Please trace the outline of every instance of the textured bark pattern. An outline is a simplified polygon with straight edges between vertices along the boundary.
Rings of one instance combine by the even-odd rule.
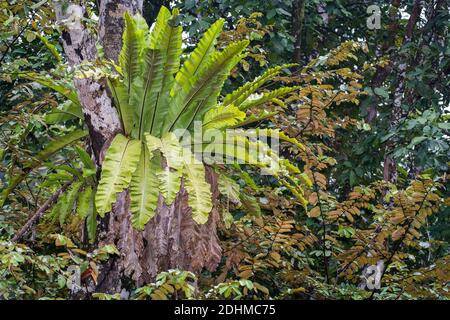
[[[75,79],[74,84],[77,90],[82,107],[86,123],[89,129],[91,145],[97,163],[100,167],[102,160],[102,151],[106,143],[114,137],[116,133],[120,131],[120,122],[117,111],[112,106],[111,99],[109,98],[104,81],[98,81],[88,78],[84,79]],[[95,44],[96,39],[92,33],[84,27],[81,21],[85,14],[85,8],[83,4],[70,4],[64,12],[60,2],[55,2],[55,8],[57,19],[63,28],[62,34],[64,50],[70,65],[75,67],[86,61],[94,61],[97,57],[97,52]],[[121,35],[121,28],[119,32]]]
[[[120,263],[116,263],[114,267],[101,275],[101,285],[96,290],[108,292],[117,292],[127,287],[127,283],[139,286],[153,280],[157,273],[161,271],[176,268],[195,272],[199,272],[204,268],[214,272],[221,258],[221,250],[217,233],[217,227],[220,217],[216,202],[206,224],[200,226],[192,219],[191,210],[188,206],[188,195],[183,186],[173,204],[169,206],[165,205],[162,198],[159,199],[159,205],[156,214],[141,233],[131,227],[130,215],[127,210],[129,199],[121,194],[114,208],[114,214],[110,214],[108,232],[104,242],[115,244],[121,253]],[[218,189],[217,176],[211,169],[207,168],[206,177],[211,186],[213,200],[218,198]],[[120,278],[121,283],[111,283]]]
[[[125,11],[128,11],[132,13],[140,12],[142,13],[143,0],[113,1],[102,0],[100,4],[99,39],[104,49],[105,58],[113,60],[117,60],[122,44],[122,32],[124,25],[123,16]]]

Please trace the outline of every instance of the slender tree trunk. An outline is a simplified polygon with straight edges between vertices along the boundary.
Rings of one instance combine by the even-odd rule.
[[[298,64],[301,60],[302,50],[301,46],[302,44],[302,36],[305,14],[305,0],[295,0],[293,4],[293,11],[292,30],[295,40],[294,47],[293,62]]]
[[[398,60],[394,65],[398,72],[397,81],[397,87],[394,93],[394,99],[391,114],[391,123],[390,125],[392,129],[396,128],[400,122],[407,114],[402,107],[405,95],[405,90],[406,72],[408,65],[408,61],[402,59],[402,56],[398,56]],[[392,156],[392,153],[395,148],[396,139],[392,138],[387,141],[385,149],[384,166],[384,180],[391,182],[397,182],[397,166],[396,162]],[[415,27],[419,19],[422,8],[420,0],[415,0],[412,11],[405,30],[404,43],[409,43],[412,39]]]
[[[396,31],[399,27],[399,12],[400,0],[393,0],[391,3],[391,7],[389,11],[389,18],[390,22],[388,26],[388,35],[386,38],[379,51],[377,51],[377,56],[382,57],[394,44]],[[385,66],[377,66],[375,74],[371,82],[372,89],[374,89],[381,86],[392,71],[392,65],[393,64],[389,63]],[[366,123],[371,123],[376,120],[378,110],[377,106],[379,102],[379,98],[376,96],[372,96],[370,105],[369,103],[368,112],[366,118]]]
[[[133,229],[131,225],[131,214],[129,208],[129,191],[119,193],[111,213],[106,215],[99,225],[98,245],[115,244],[121,256],[112,258],[101,267],[97,285],[92,287],[91,291],[112,293],[121,292],[126,298],[131,288],[142,285],[154,279],[157,273],[172,268],[176,268],[198,272],[204,268],[213,271],[222,257],[216,229],[219,217],[216,204],[210,214],[208,222],[203,225],[197,225],[193,220],[187,202],[187,193],[182,185],[181,189],[173,204],[167,207],[160,198],[155,217],[150,221],[142,232]],[[75,79],[75,85],[81,102],[86,124],[89,130],[91,147],[97,165],[100,172],[106,149],[115,135],[122,130],[118,115],[106,88],[104,80],[86,79]],[[63,45],[69,64],[75,67],[84,61],[91,61],[97,59],[96,36],[84,26],[81,19],[85,14],[84,2],[71,3],[64,12],[59,2],[55,2],[57,18],[63,27]],[[142,0],[101,0],[99,11],[98,39],[104,50],[105,58],[116,60],[121,49],[123,25],[123,15],[126,10],[132,13],[142,12]],[[211,185],[214,204],[218,196],[217,175],[207,167],[207,179]]]

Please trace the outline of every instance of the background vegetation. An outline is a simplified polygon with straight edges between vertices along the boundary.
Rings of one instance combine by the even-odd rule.
[[[217,48],[242,40],[249,40],[247,55],[233,70],[222,91],[222,97],[275,65],[294,63],[261,88],[262,92],[286,86],[300,86],[287,95],[266,101],[264,107],[247,111],[247,119],[255,119],[242,127],[277,129],[298,140],[304,148],[283,141],[281,155],[293,165],[288,178],[300,184],[303,195],[284,180],[260,175],[258,170],[246,165],[223,166],[215,169],[223,174],[218,182],[220,217],[218,232],[223,255],[216,271],[163,270],[155,279],[131,288],[122,298],[143,299],[201,298],[252,299],[266,298],[285,299],[445,299],[449,298],[450,264],[449,174],[450,33],[450,7],[445,0],[365,1],[273,0],[267,1],[227,0],[189,1],[144,1],[143,15],[150,26],[162,5],[180,8],[177,21],[184,29],[185,52],[192,51],[204,31],[219,18],[225,18],[224,31],[218,39]],[[62,29],[56,20],[53,3],[46,1],[5,1],[0,4],[0,158],[0,299],[30,299],[77,298],[77,292],[66,287],[74,265],[80,266],[82,285],[87,288],[97,281],[103,263],[120,254],[114,244],[101,244],[97,241],[100,219],[91,211],[81,211],[77,205],[79,189],[68,185],[74,178],[96,187],[98,177],[73,82],[74,70],[69,65],[62,46]],[[381,262],[385,265],[380,274],[380,290],[366,287],[367,268]],[[377,4],[381,11],[381,28],[371,30],[366,26],[367,6]],[[98,2],[86,2],[85,25],[94,31],[99,13]],[[121,292],[89,292],[96,299],[121,299]]]

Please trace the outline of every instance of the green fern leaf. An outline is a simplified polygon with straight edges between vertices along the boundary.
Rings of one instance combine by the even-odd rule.
[[[197,74],[201,72],[209,59],[210,55],[214,52],[214,48],[216,40],[223,28],[224,20],[222,19],[217,21],[205,32],[194,51],[190,54],[189,58],[184,62],[183,66],[177,74],[176,77],[176,85],[171,95],[177,94],[180,87],[187,91],[190,89],[192,80]]]
[[[225,80],[228,76],[230,71],[242,58],[241,52],[247,47],[249,41],[245,40],[239,42],[233,43],[220,52],[215,52],[208,60],[207,64],[202,68],[202,72],[191,80],[189,85],[183,87],[183,91],[176,94],[171,101],[171,107],[168,112],[166,120],[163,127],[163,132],[172,131],[178,129],[187,129],[195,119],[201,120],[205,112],[215,105],[216,105],[218,96]]]
[[[141,142],[137,140],[129,140],[119,133],[113,140],[107,151],[104,162],[103,163],[101,177],[95,197],[95,204],[100,216],[103,217],[105,213],[111,211],[111,205],[116,199],[116,194],[122,191],[129,186],[132,175],[136,168],[140,158],[141,146]]]
[[[124,130],[127,135],[131,134],[133,128],[135,124],[135,114],[129,100],[128,89],[123,81],[112,78],[108,79],[108,86],[112,94],[114,102],[119,114]]]
[[[59,123],[78,118],[78,119],[83,120],[84,118],[82,110],[80,105],[75,103],[71,100],[67,100],[58,108],[53,108],[51,112],[45,115],[45,122],[48,124],[55,124]]]
[[[241,205],[240,196],[240,188],[239,184],[232,179],[222,174],[219,177],[218,185],[220,193],[226,197],[228,198],[228,200],[239,206]]]
[[[252,124],[256,122],[260,122],[273,117],[278,114],[278,111],[272,112],[270,112],[266,110],[262,110],[259,114],[252,114],[236,124],[237,125],[232,126],[232,128],[236,128],[246,126],[250,124]]]
[[[280,97],[285,95],[296,90],[300,89],[300,87],[298,86],[294,86],[292,87],[288,87],[276,89],[272,91],[266,92],[260,95],[254,95],[247,98],[239,107],[240,110],[244,111],[249,109],[250,108],[258,106],[272,100],[272,99]]]
[[[171,205],[180,189],[183,165],[182,152],[183,151],[179,142],[175,134],[171,132],[164,134],[161,140],[148,134],[146,136],[147,145],[150,150],[160,150],[164,156],[166,164],[163,169],[159,170],[157,174],[160,185],[161,192],[164,197],[166,204]]]
[[[146,49],[144,55],[144,61],[143,77],[138,77],[134,80],[131,92],[130,101],[131,105],[135,106],[136,118],[138,120],[135,129],[138,133],[133,136],[140,139],[144,137],[144,132],[150,132],[150,128],[154,119],[157,101],[162,87],[163,71],[163,59],[160,50]]]
[[[290,68],[291,67],[296,66],[296,64],[286,64],[269,69],[260,76],[255,79],[251,82],[245,84],[231,93],[227,95],[223,101],[223,105],[228,105],[235,104],[233,105],[238,106],[243,102],[259,88],[265,83],[270,80],[274,77],[278,75],[282,69]]]
[[[130,94],[133,80],[138,76],[140,70],[141,60],[141,52],[145,42],[145,31],[148,30],[148,26],[142,25],[139,29],[135,19],[133,19],[126,10],[124,17],[125,24],[124,29],[122,43],[122,48],[119,55],[119,64],[121,68],[125,86],[127,88],[128,94]]]
[[[180,63],[180,59],[182,51],[182,26],[172,26],[175,22],[175,20],[178,15],[178,10],[174,8],[171,18],[166,20],[165,28],[161,32],[157,44],[157,48],[161,51],[164,61],[162,85],[160,94],[158,98],[153,118],[150,125],[150,133],[153,135],[160,136],[163,122],[167,114],[170,97],[170,93],[175,81],[174,75],[178,71]]]
[[[261,216],[261,209],[259,204],[257,200],[254,196],[243,193],[240,194],[240,199],[242,204],[246,210],[249,215],[259,217]]]
[[[86,220],[86,229],[87,227],[88,238],[90,243],[94,243],[96,238],[97,220],[97,212],[94,210],[92,210],[88,216]]]
[[[67,83],[67,80],[62,81],[58,81],[47,76],[38,73],[32,72],[18,72],[17,76],[36,82],[53,90],[61,94],[78,106],[81,106],[78,97],[77,93],[74,88],[71,84]]]
[[[148,221],[154,216],[158,201],[159,194],[157,174],[161,169],[161,160],[158,152],[155,152],[159,155],[154,156],[150,154],[146,146],[143,145],[138,166],[132,177],[130,187],[130,206],[132,214],[132,223],[135,228],[139,230],[142,230]]]
[[[89,241],[92,243],[94,242],[96,238],[97,220],[97,212],[95,206],[95,199],[94,201],[95,195],[95,190],[94,190],[90,199],[90,204],[88,214],[86,218],[86,227]]]
[[[88,153],[85,150],[78,146],[75,146],[75,150],[77,153],[85,169],[94,170],[96,170],[96,168],[95,164]]]
[[[239,108],[232,105],[228,106],[219,105],[214,108],[206,112],[203,119],[203,130],[214,129],[221,129],[231,127],[242,121],[246,116],[245,112],[240,111]]]
[[[188,203],[192,210],[192,218],[199,224],[203,224],[207,222],[209,214],[212,209],[211,193],[210,184],[205,179],[205,169],[203,164],[197,164],[191,160],[185,162],[184,171],[184,175],[185,187],[188,194]]]
[[[168,8],[164,6],[161,6],[160,10],[156,18],[154,25],[152,26],[152,30],[150,34],[149,41],[149,47],[153,49],[160,49],[160,44],[164,37],[166,33],[166,31],[169,21],[171,17],[171,14]]]
[[[65,198],[64,199],[60,208],[59,217],[59,222],[61,227],[62,227],[67,217],[73,209],[75,201],[78,195],[78,192],[82,185],[83,185],[83,181],[78,181],[74,183],[73,183]]]
[[[90,211],[91,203],[90,204],[93,195],[93,191],[91,186],[87,186],[84,191],[79,194],[77,206],[77,213],[80,217],[84,219],[88,216]]]

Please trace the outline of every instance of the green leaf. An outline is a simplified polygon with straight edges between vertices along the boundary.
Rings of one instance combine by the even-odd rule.
[[[156,156],[154,156],[148,152],[147,146],[143,145],[138,166],[132,177],[130,187],[130,206],[132,214],[132,223],[135,228],[142,230],[147,223],[154,215],[157,207],[159,194],[157,174],[161,169],[161,159],[158,151]]]
[[[155,118],[156,104],[162,87],[163,73],[163,58],[159,50],[151,49],[146,49],[144,55],[144,64],[143,77],[137,77],[133,82],[130,99],[130,104],[135,106],[137,124],[136,129],[138,134],[134,136],[140,139],[144,136],[144,132],[149,132]]]
[[[20,174],[16,176],[12,177],[8,187],[3,190],[0,196],[0,207],[2,207],[8,196],[15,188],[15,187],[25,179],[29,172],[37,167],[51,156],[58,151],[80,139],[86,136],[88,132],[84,130],[76,130],[66,135],[57,138],[48,144],[46,148],[37,154],[34,159],[25,165],[24,173]]]
[[[45,122],[48,124],[54,124],[58,123],[63,122],[77,118],[81,120],[84,119],[81,107],[79,104],[73,103],[73,101],[68,100],[62,104],[61,108],[53,108],[51,112],[45,115]]]
[[[418,136],[420,137],[414,137],[411,141],[410,146],[414,146],[419,144],[424,141],[428,139],[429,138],[422,136]]]
[[[205,113],[203,120],[203,130],[214,129],[221,129],[231,127],[235,125],[239,122],[243,120],[246,116],[245,112],[240,111],[239,108],[232,105],[228,106],[219,105]]]
[[[384,98],[387,99],[389,98],[389,94],[385,89],[381,87],[378,87],[374,89],[375,94]]]
[[[218,185],[220,193],[224,195],[232,202],[240,206],[241,205],[240,196],[240,186],[233,179],[229,178],[222,174],[219,177],[219,183]]]
[[[79,194],[78,200],[77,211],[78,215],[83,219],[87,217],[92,209],[91,201],[93,197],[93,191],[91,186],[86,186],[85,190]]]
[[[168,110],[167,106],[169,105],[170,95],[171,90],[174,84],[174,74],[178,71],[180,63],[180,58],[182,51],[182,26],[173,26],[178,15],[178,10],[174,9],[171,18],[166,20],[165,27],[160,34],[159,41],[156,42],[155,47],[161,51],[164,60],[162,86],[160,95],[159,95],[155,109],[154,118],[150,126],[150,133],[156,136],[160,136],[162,127]]]
[[[75,146],[75,150],[77,153],[80,159],[83,164],[85,169],[88,169],[95,170],[96,168],[95,164],[88,153],[85,150],[78,146]]]
[[[75,201],[78,195],[78,192],[83,183],[82,181],[78,181],[74,183],[73,184],[68,192],[66,197],[64,199],[60,208],[59,217],[59,222],[61,227],[62,227],[67,217],[73,209]]]
[[[115,105],[119,113],[120,118],[122,122],[125,133],[128,135],[131,133],[133,128],[135,124],[135,115],[133,107],[130,105],[128,89],[125,85],[123,81],[117,80],[118,79],[109,78],[107,81],[110,90],[112,94]]]
[[[255,197],[244,193],[240,193],[240,199],[242,203],[248,214],[252,216],[260,217],[261,215],[261,209],[257,200]]]
[[[45,37],[38,32],[35,32],[36,36],[42,41],[47,48],[57,60],[59,63],[62,59],[62,57],[61,56],[54,45]]]
[[[76,90],[65,80],[64,82],[55,80],[44,75],[39,74],[34,72],[21,72],[16,75],[18,76],[36,82],[53,90],[61,94],[71,101],[75,104],[80,106],[80,102],[79,102]]]
[[[245,126],[271,118],[277,114],[279,113],[277,112],[269,112],[266,110],[262,110],[258,115],[252,113],[252,114],[244,119],[244,120],[237,123],[233,128],[236,128]]]
[[[203,164],[198,164],[191,160],[185,161],[184,172],[185,185],[188,195],[188,203],[192,210],[192,218],[199,224],[203,224],[207,222],[209,214],[212,209],[211,193],[210,184],[205,179],[205,169]]]
[[[132,83],[139,73],[141,62],[141,52],[145,42],[145,33],[149,26],[142,24],[139,29],[134,18],[132,18],[127,11],[125,11],[124,20],[125,23],[122,41],[122,48],[119,55],[119,64],[121,68],[125,86],[127,89],[129,97],[131,91]]]
[[[98,187],[95,198],[95,205],[100,216],[103,217],[105,213],[111,211],[111,206],[116,200],[116,194],[122,191],[129,186],[133,172],[134,172],[139,162],[141,149],[141,142],[137,140],[129,140],[119,133],[114,139],[107,151],[102,168],[101,178]]]
[[[250,108],[258,106],[270,101],[275,98],[277,98],[283,96],[300,88],[299,86],[296,86],[292,87],[286,87],[277,89],[272,91],[266,92],[260,95],[251,96],[246,99],[239,107],[239,109],[244,111],[249,109]]]
[[[166,166],[157,172],[160,185],[160,189],[166,204],[169,205],[173,202],[177,194],[180,189],[183,165],[182,150],[180,143],[174,133],[170,132],[164,135],[161,140],[158,139],[147,134],[146,137],[147,145],[151,153],[154,150],[159,149],[164,156],[166,162]]]
[[[184,62],[183,66],[177,74],[176,77],[176,82],[177,84],[172,94],[176,94],[180,87],[187,91],[188,91],[191,86],[190,83],[195,76],[202,71],[212,52],[214,52],[214,48],[216,40],[222,30],[224,22],[224,19],[219,19],[206,31],[195,49],[190,55],[188,59]]]
[[[438,123],[437,126],[441,129],[446,130],[450,130],[450,123]]]
[[[163,128],[163,132],[172,131],[178,129],[185,129],[189,128],[194,120],[201,120],[205,112],[217,104],[217,98],[225,80],[229,75],[230,71],[242,58],[241,52],[247,47],[249,41],[245,40],[231,44],[222,51],[213,53],[198,76],[194,76],[189,79],[189,83],[183,83],[181,91],[176,93],[171,101],[171,105]]]
[[[34,157],[35,161],[41,162],[46,160],[52,155],[63,148],[88,135],[88,131],[79,129],[81,130],[76,130],[65,135],[57,138],[49,143],[46,147],[35,156]]]
[[[95,192],[93,192],[91,197],[90,200],[90,209],[88,215],[86,219],[86,226],[89,240],[92,244],[94,242],[96,238],[97,220],[97,211],[95,207],[95,199],[94,201]]]
[[[162,5],[159,11],[154,24],[152,27],[152,30],[150,34],[149,47],[153,49],[158,49],[161,45],[161,41],[163,41],[167,31],[169,21],[171,17],[171,14],[168,8]]]
[[[297,64],[287,64],[279,66],[269,69],[260,76],[256,78],[251,82],[248,82],[242,86],[226,96],[223,102],[223,105],[229,105],[234,104],[232,105],[239,106],[243,102],[259,88],[265,83],[280,73],[281,70],[295,66]]]

